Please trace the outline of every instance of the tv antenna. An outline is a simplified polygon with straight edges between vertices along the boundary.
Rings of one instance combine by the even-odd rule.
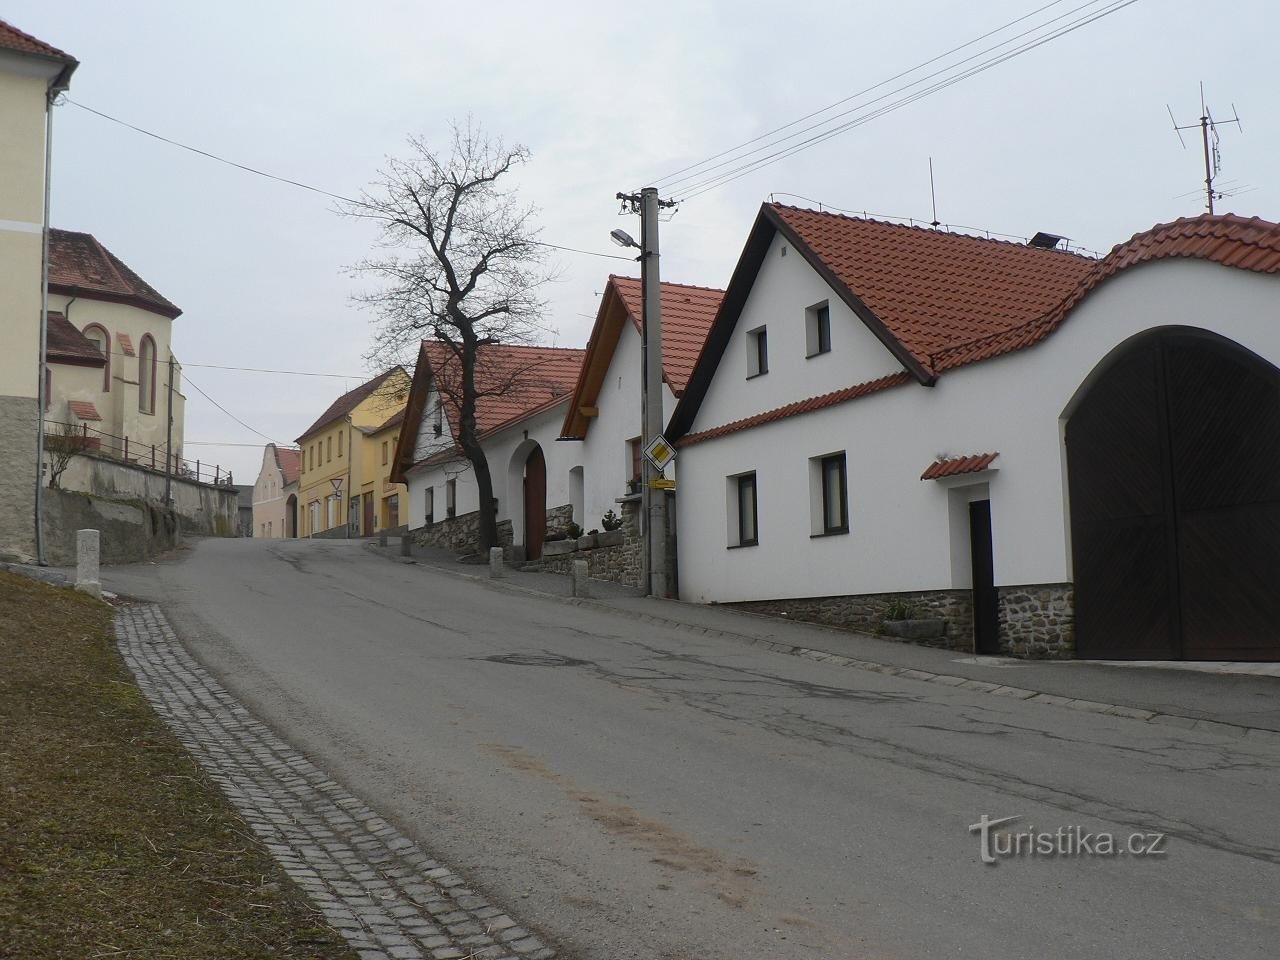
[[[934,181],[934,175],[932,158],[930,155],[929,160],[929,170],[931,197],[932,215],[931,226],[936,230],[940,225],[937,214],[936,193]]]
[[[1231,119],[1216,122],[1205,100],[1203,81],[1200,85],[1201,115],[1197,123],[1179,125],[1168,104],[1167,109],[1174,128],[1184,149],[1186,144],[1181,131],[1199,128],[1202,136],[1205,176],[1204,185],[1208,213],[1213,214],[1215,199],[1222,199],[1230,194],[1215,189],[1215,180],[1221,169],[1220,137],[1217,126],[1235,123],[1242,132],[1242,125],[1234,104],[1232,104],[1233,115]]]

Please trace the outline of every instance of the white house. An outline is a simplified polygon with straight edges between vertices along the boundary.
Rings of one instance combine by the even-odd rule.
[[[639,279],[609,276],[560,435],[576,464],[571,468],[570,495],[575,520],[587,530],[598,525],[605,512],[640,499],[642,395],[641,344],[642,291]],[[724,292],[719,289],[672,283],[661,284],[664,421],[670,416],[685,388]],[[675,480],[675,464],[668,465],[666,476]]]
[[[530,560],[538,558],[546,532],[559,533],[573,519],[570,501],[570,450],[556,442],[584,353],[581,349],[494,344],[482,347],[475,380],[481,393],[476,410],[477,431],[488,461],[502,538]],[[455,441],[459,434],[460,365],[451,350],[439,341],[422,341],[390,479],[408,486],[405,522],[422,543],[461,548],[473,547],[477,541],[479,496],[474,472]]]
[[[895,600],[947,618],[954,647],[1031,655],[1118,658],[1280,659],[1280,307],[1280,225],[1226,215],[1185,219],[1139,234],[1098,261],[1048,249],[766,204],[762,208],[668,433],[679,446],[680,595],[688,600],[747,603],[833,623],[876,625]]]

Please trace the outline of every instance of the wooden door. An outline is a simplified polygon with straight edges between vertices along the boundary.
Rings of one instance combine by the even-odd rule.
[[[991,523],[990,500],[970,501],[969,508],[974,619],[974,634],[975,652],[985,654],[999,653],[998,625],[998,592],[995,586]]]
[[[1068,422],[1066,432],[1076,606],[1077,650],[1082,657],[1125,659],[1280,659],[1280,408],[1280,372],[1236,344],[1199,331],[1173,330],[1138,339],[1097,378]]]
[[[526,559],[535,560],[541,557],[545,537],[546,523],[546,472],[544,455],[540,447],[535,447],[530,453],[525,463],[524,482],[524,541],[526,549]]]
[[[362,494],[363,506],[364,527],[363,536],[370,537],[374,535],[375,529],[375,506],[373,494]]]

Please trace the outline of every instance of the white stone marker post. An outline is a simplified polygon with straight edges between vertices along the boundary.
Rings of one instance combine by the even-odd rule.
[[[590,594],[589,590],[588,561],[583,559],[572,560],[572,579],[573,597],[588,598]]]
[[[82,529],[77,531],[77,548],[76,589],[101,599],[102,590],[99,575],[100,547],[100,532],[95,529]]]
[[[503,559],[503,547],[491,547],[489,550],[489,574],[491,578],[505,578],[505,569]]]

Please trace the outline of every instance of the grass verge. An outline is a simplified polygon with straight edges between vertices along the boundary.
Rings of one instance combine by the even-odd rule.
[[[87,596],[0,571],[0,957],[42,960],[49,958],[127,958],[201,960],[276,957],[354,960],[354,954],[296,888],[150,708],[118,656],[110,637],[112,608]]]

